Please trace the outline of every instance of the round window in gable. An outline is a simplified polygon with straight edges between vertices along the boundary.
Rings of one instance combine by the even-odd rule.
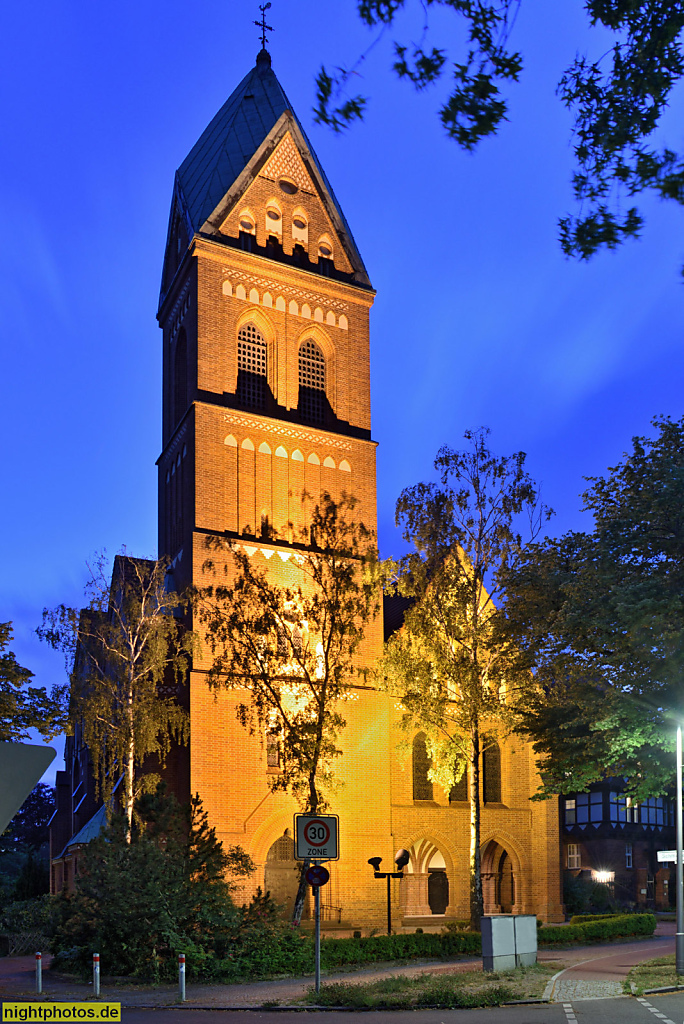
[[[283,192],[289,195],[293,195],[297,193],[299,189],[297,185],[290,180],[286,179],[280,179],[278,184]]]
[[[319,252],[323,257],[328,258],[332,256],[332,250],[326,243],[321,243],[319,246]]]
[[[300,230],[304,230],[307,226],[307,222],[300,216],[295,216],[293,219],[293,225]]]
[[[269,208],[266,212],[268,217],[272,220],[276,221],[280,220],[280,211],[274,208]]]
[[[249,232],[254,229],[254,222],[250,218],[246,217],[242,217],[239,222],[240,228],[245,231]]]

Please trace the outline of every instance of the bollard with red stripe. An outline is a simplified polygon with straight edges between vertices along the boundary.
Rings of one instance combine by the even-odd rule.
[[[185,1001],[186,999],[185,981],[186,963],[186,958],[184,953],[180,953],[178,957],[179,994],[180,1001]]]
[[[93,953],[93,994],[98,997],[100,996],[100,953]]]
[[[42,952],[35,952],[35,964],[36,986],[36,994],[42,994]]]

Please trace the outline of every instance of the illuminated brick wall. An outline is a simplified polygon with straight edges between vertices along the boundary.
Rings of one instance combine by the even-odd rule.
[[[195,235],[159,313],[164,335],[164,449],[159,461],[160,549],[173,560],[176,583],[204,585],[216,579],[204,570],[208,541],[223,539],[226,551],[211,554],[220,575],[232,541],[280,583],[297,575],[292,542],[299,540],[311,507],[325,490],[335,498],[344,491],[358,498],[357,518],[373,529],[376,521],[375,445],[370,436],[369,315],[374,292],[351,279],[352,261],[289,134],[285,134],[266,164],[246,185],[211,237]],[[449,885],[448,917],[466,917],[468,893],[468,807],[454,804],[435,787],[432,801],[413,800],[410,753],[399,751],[398,714],[390,697],[361,687],[343,710],[346,720],[333,809],[340,815],[341,855],[322,897],[332,922],[339,913],[348,927],[380,926],[385,914],[385,889],[366,862],[369,856],[382,856],[386,867],[400,845],[413,850],[413,879],[393,884],[395,922],[400,925],[403,911],[414,915],[409,927],[430,911],[427,895],[429,871],[444,870]],[[275,857],[296,808],[289,795],[270,792],[264,738],[249,734],[235,719],[239,694],[208,692],[203,661],[196,660],[190,679],[191,742],[189,752],[190,791],[199,792],[222,841],[247,848],[259,868],[245,894],[265,884],[285,892],[288,864]],[[505,849],[515,882],[515,911],[536,913],[553,921],[560,917],[557,801],[529,803],[537,784],[530,747],[517,740],[502,744],[502,802],[483,811],[482,839],[493,879]],[[257,330],[266,347],[268,406],[259,412],[238,401],[238,333],[249,324]],[[325,358],[327,425],[313,426],[299,416],[299,345],[311,338]],[[297,243],[313,258],[323,245],[331,250],[332,276],[286,263]],[[369,630],[360,659],[370,665],[381,652],[382,623],[378,620]],[[267,210],[278,210],[275,257],[250,250],[249,223],[255,246],[265,247],[270,229]],[[299,190],[292,197],[278,190],[278,175],[286,174]],[[275,534],[261,533],[264,518]]]

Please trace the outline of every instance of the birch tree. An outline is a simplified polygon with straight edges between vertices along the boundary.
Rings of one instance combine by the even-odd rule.
[[[334,780],[334,766],[340,756],[339,737],[345,726],[344,705],[366,673],[357,656],[367,628],[379,610],[378,566],[373,536],[366,526],[353,520],[356,501],[344,495],[337,503],[324,493],[321,503],[313,509],[310,531],[300,539],[309,546],[293,550],[288,565],[289,582],[282,586],[255,564],[244,551],[234,548],[225,570],[228,580],[203,589],[198,607],[203,639],[212,654],[208,680],[211,687],[238,692],[237,719],[251,732],[267,736],[278,749],[280,771],[268,777],[271,789],[291,792],[303,812],[317,814],[325,809]],[[302,880],[294,908],[295,924],[301,919],[305,888]],[[208,558],[204,569],[220,573],[214,559]]]
[[[396,505],[396,519],[414,550],[392,566],[397,591],[410,601],[402,628],[389,639],[383,663],[386,684],[400,699],[404,727],[424,730],[431,765],[428,776],[448,792],[467,773],[470,810],[470,926],[479,929],[483,906],[480,860],[481,760],[486,747],[513,728],[520,692],[531,685],[531,676],[515,645],[502,636],[497,627],[497,605],[506,599],[502,583],[503,570],[523,547],[523,535],[517,523],[527,518],[526,532],[534,537],[550,512],[540,501],[537,488],[524,468],[524,452],[499,458],[488,449],[486,429],[464,434],[471,447],[461,452],[443,446],[435,461],[440,483],[420,483],[403,491]]]
[[[158,773],[144,769],[147,758],[162,766],[173,742],[187,743],[189,721],[187,713],[178,701],[178,685],[187,670],[192,636],[182,633],[179,620],[172,614],[183,605],[182,597],[167,589],[167,566],[164,560],[152,561],[121,555],[115,558],[110,584],[107,559],[101,554],[88,565],[89,577],[86,586],[87,606],[80,610],[64,606],[43,612],[43,624],[37,631],[39,637],[65,653],[71,684],[69,714],[70,729],[79,731],[92,759],[97,794],[111,811],[114,791],[123,780],[122,808],[130,837],[135,796],[154,789],[159,781]]]

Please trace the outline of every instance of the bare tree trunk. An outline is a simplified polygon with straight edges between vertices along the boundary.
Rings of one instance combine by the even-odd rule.
[[[298,888],[293,909],[292,920],[293,926],[300,927],[307,890],[307,884],[305,875],[312,861],[307,859],[302,862]],[[309,778],[309,788],[310,792],[308,813],[314,816],[317,812],[318,798],[315,781],[315,772],[312,772]]]
[[[124,812],[126,823],[126,839],[129,844],[132,838],[132,825],[134,794],[134,768],[135,748],[134,725],[133,694],[132,682],[130,682],[127,697],[127,712],[129,733],[127,747],[127,758],[124,771]]]
[[[470,813],[470,924],[471,930],[479,931],[481,926],[481,918],[484,912],[482,886],[480,847],[480,740],[479,728],[476,723],[472,728],[471,734]]]

